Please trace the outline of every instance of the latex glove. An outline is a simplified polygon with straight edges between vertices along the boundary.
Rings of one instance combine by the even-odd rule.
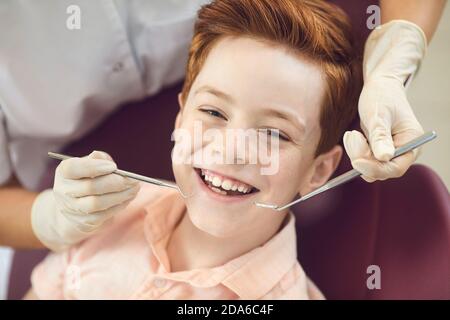
[[[56,169],[53,190],[49,189],[40,193],[33,203],[32,210],[32,227],[35,234],[42,243],[54,251],[61,251],[81,241],[101,229],[118,212],[122,211],[136,195],[139,189],[139,184],[134,180],[111,173],[118,168],[109,155],[103,152],[95,151],[88,156],[81,158],[73,158],[62,161]]]
[[[425,54],[427,44],[425,35],[419,27],[411,22],[400,20],[394,20],[375,29],[370,35],[365,46],[363,67],[364,85],[359,100],[358,108],[362,129],[365,135],[357,131],[346,132],[343,140],[345,148],[353,167],[362,174],[362,178],[369,182],[402,176],[416,159],[418,155],[417,149],[399,157],[391,160],[394,154],[395,148],[423,134],[423,129],[416,118],[406,96],[405,83],[417,70]]]

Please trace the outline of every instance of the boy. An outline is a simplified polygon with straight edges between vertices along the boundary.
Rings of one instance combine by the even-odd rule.
[[[203,133],[211,129],[220,134],[241,129],[253,129],[268,136],[270,146],[279,146],[270,153],[276,156],[277,172],[267,175],[261,174],[262,164],[249,161],[254,146],[239,148],[231,158],[234,162],[204,161],[199,152],[208,159],[229,159],[230,148],[216,139],[205,139],[191,146],[177,141],[175,150],[181,150],[182,157],[192,161],[173,161],[173,170],[177,183],[188,196],[185,200],[175,191],[148,185],[136,186],[126,179],[110,173],[116,168],[106,154],[95,152],[88,157],[63,161],[57,169],[54,190],[54,205],[69,219],[69,213],[81,215],[92,212],[101,216],[101,212],[115,205],[115,220],[94,236],[65,252],[51,255],[32,272],[33,291],[27,296],[48,299],[322,299],[322,294],[305,275],[296,257],[295,218],[290,211],[279,212],[254,206],[254,202],[283,204],[292,200],[298,193],[305,194],[317,188],[328,180],[342,157],[342,148],[337,144],[355,114],[359,79],[347,20],[340,10],[325,2],[292,0],[220,0],[204,6],[199,12],[190,51],[184,87],[179,96],[180,110],[176,118],[175,129],[194,137],[196,125],[201,124]],[[86,215],[85,228],[97,227],[92,215]],[[110,221],[111,210],[102,221]],[[82,193],[77,186],[83,184]]]

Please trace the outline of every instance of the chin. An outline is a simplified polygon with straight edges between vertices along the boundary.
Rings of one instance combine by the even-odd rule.
[[[214,237],[219,238],[231,238],[240,234],[241,234],[240,229],[245,225],[244,222],[235,221],[231,221],[226,215],[230,215],[225,212],[225,216],[219,213],[212,213],[204,209],[203,210],[196,208],[188,208],[188,212],[189,218],[195,227],[204,232]]]

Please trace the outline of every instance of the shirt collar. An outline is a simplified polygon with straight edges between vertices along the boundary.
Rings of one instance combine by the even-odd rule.
[[[277,284],[281,279],[297,262],[295,218],[290,211],[280,231],[266,243],[232,260],[221,266],[207,269],[200,269],[177,272],[172,273],[168,272],[170,264],[166,250],[167,241],[171,233],[184,214],[186,206],[176,191],[169,190],[162,197],[145,208],[147,215],[145,219],[145,232],[146,238],[155,255],[162,266],[162,273],[166,278],[178,281],[184,281],[198,287],[209,287],[222,284],[234,292],[242,299],[257,299],[261,297]]]

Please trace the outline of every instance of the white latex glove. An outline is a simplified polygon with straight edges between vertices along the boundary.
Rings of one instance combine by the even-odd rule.
[[[363,67],[364,83],[358,106],[362,129],[365,135],[357,131],[346,132],[343,140],[345,148],[353,167],[362,174],[362,178],[369,182],[402,176],[416,159],[418,155],[417,149],[392,160],[395,148],[423,134],[423,129],[416,118],[406,96],[405,83],[417,70],[425,54],[427,44],[424,32],[416,25],[410,22],[401,20],[395,20],[381,26],[370,34],[365,46]]]
[[[117,167],[109,155],[103,152],[94,151],[89,156],[81,158],[73,158],[62,161],[56,169],[53,190],[49,189],[41,192],[35,200],[32,207],[32,229],[40,241],[53,251],[61,251],[97,232],[105,223],[109,222],[116,213],[122,211],[136,195],[139,189],[138,182],[112,173]]]

